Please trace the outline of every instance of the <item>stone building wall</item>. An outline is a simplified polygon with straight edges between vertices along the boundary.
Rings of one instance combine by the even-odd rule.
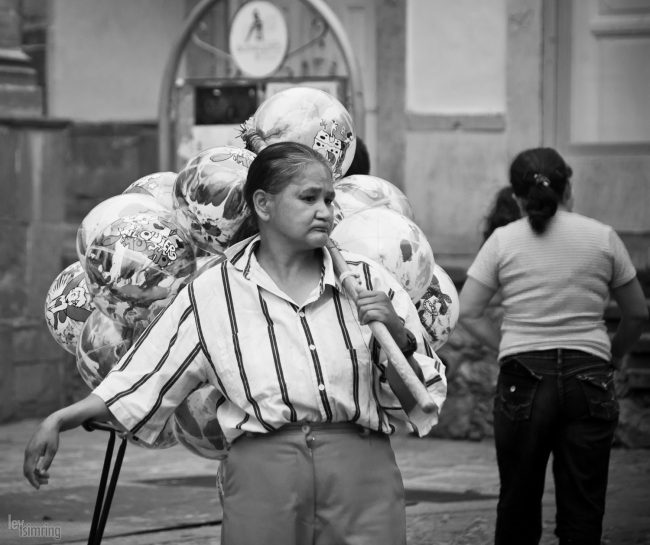
[[[0,119],[0,311],[0,422],[44,415],[87,394],[89,389],[82,382],[76,369],[74,356],[63,350],[50,335],[45,321],[43,306],[47,292],[53,280],[66,266],[77,260],[75,245],[76,231],[82,219],[97,203],[119,193],[139,177],[157,170],[156,126],[136,124],[81,124],[38,118]]]

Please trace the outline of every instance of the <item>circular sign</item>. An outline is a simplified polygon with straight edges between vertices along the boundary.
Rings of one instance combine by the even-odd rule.
[[[230,52],[240,69],[246,74],[253,77],[264,77],[268,76],[277,70],[283,62],[288,48],[288,30],[281,10],[271,3],[266,1],[252,1],[245,4],[238,10],[233,19],[230,30],[229,42]]]

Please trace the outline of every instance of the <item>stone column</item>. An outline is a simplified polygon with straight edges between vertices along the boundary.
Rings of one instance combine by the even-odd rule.
[[[21,26],[20,0],[0,0],[0,117],[28,117],[41,116],[43,112],[43,95],[42,90],[37,81],[37,73],[33,66],[29,57],[21,48],[22,41]]]

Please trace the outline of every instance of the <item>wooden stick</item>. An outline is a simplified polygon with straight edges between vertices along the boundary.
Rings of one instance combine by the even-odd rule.
[[[383,322],[373,321],[368,324],[373,334],[387,355],[389,360],[415,400],[425,413],[435,412],[436,407],[424,385],[419,379]],[[352,277],[342,274],[350,271],[347,263],[334,243],[329,239],[327,246],[333,261],[334,270],[339,278],[343,275],[341,282],[351,298],[356,304],[358,296],[358,285]]]

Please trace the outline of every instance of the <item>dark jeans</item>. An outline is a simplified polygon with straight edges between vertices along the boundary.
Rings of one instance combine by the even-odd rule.
[[[539,544],[542,528],[542,501],[547,463],[552,452],[556,502],[556,533],[562,545],[600,545],[606,493],[610,451],[618,417],[618,407],[613,384],[613,370],[609,362],[584,352],[564,348],[522,353],[502,359],[494,407],[494,432],[501,487],[498,504],[495,543],[499,545],[526,545]]]

